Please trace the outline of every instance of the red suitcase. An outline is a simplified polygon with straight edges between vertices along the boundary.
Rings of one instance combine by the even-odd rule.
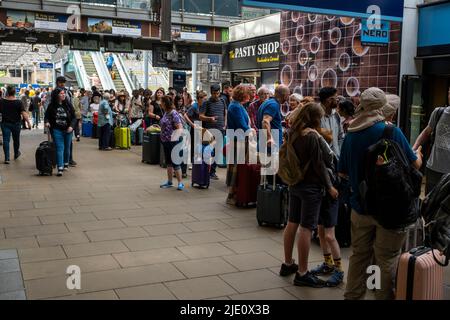
[[[397,300],[442,300],[444,296],[444,291],[443,268],[436,262],[435,258],[440,259],[440,253],[435,249],[433,258],[433,251],[429,248],[423,247],[419,247],[409,251],[408,253],[404,253],[400,258],[397,276],[396,297]]]
[[[257,191],[261,181],[261,166],[257,164],[238,164],[237,174],[237,178],[236,205],[244,207],[255,205],[257,201]]]

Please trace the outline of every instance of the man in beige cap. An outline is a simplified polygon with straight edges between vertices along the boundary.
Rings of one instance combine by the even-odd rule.
[[[358,110],[356,118],[350,126],[342,147],[339,168],[339,175],[349,177],[352,189],[351,201],[352,213],[352,254],[350,258],[345,298],[353,300],[364,298],[367,287],[367,268],[374,263],[381,268],[381,288],[375,291],[376,298],[380,300],[394,299],[394,284],[397,264],[406,235],[404,230],[390,230],[383,227],[370,215],[364,215],[364,204],[361,200],[359,189],[361,183],[364,179],[364,158],[368,148],[378,142],[383,136],[386,126],[385,117],[382,111],[388,103],[386,95],[380,88],[370,88],[361,94],[361,104]],[[395,126],[391,139],[398,143],[408,159],[416,168],[420,168],[422,164],[422,157],[420,150],[415,154],[400,129]]]

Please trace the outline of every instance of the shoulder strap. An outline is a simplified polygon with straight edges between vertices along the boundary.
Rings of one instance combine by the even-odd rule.
[[[393,138],[395,126],[390,124],[388,126],[387,124],[383,132],[382,139],[385,139],[392,140]]]
[[[438,111],[437,112],[437,117],[436,121],[434,129],[433,127],[433,132],[435,132],[438,124],[439,124],[440,120],[442,116],[445,111],[446,108],[444,107],[440,107]]]

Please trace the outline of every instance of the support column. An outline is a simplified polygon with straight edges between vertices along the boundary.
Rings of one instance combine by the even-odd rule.
[[[53,63],[52,76],[52,86],[55,87],[56,85],[55,80],[56,82],[56,63]]]
[[[65,74],[64,61],[65,60],[61,59],[61,76],[64,76]]]
[[[198,58],[197,53],[192,53],[192,59],[191,57],[192,63],[192,92],[194,97],[195,97],[195,93],[197,89],[197,78],[198,62]]]
[[[144,84],[143,84],[145,89],[148,89],[149,85],[149,53],[146,49],[146,51],[144,51],[144,69],[143,67],[144,73]]]

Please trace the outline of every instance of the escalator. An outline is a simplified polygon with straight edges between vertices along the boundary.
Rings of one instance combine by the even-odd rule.
[[[106,66],[105,58],[101,52],[87,52],[73,51],[73,61],[75,73],[78,84],[79,87],[89,89],[92,87],[92,77],[96,74],[100,80],[96,87],[100,90],[108,90],[112,89],[116,91],[126,91],[131,94],[136,87],[129,72],[122,59],[119,55],[114,55],[114,61],[113,70],[115,75],[114,80]]]
[[[95,66],[94,62],[90,53],[88,53],[82,56],[82,58],[83,64],[87,73],[88,77],[93,77],[95,73],[96,74],[99,75],[99,74]],[[103,86],[100,80],[100,85],[98,85],[98,89],[101,90],[103,90]]]

